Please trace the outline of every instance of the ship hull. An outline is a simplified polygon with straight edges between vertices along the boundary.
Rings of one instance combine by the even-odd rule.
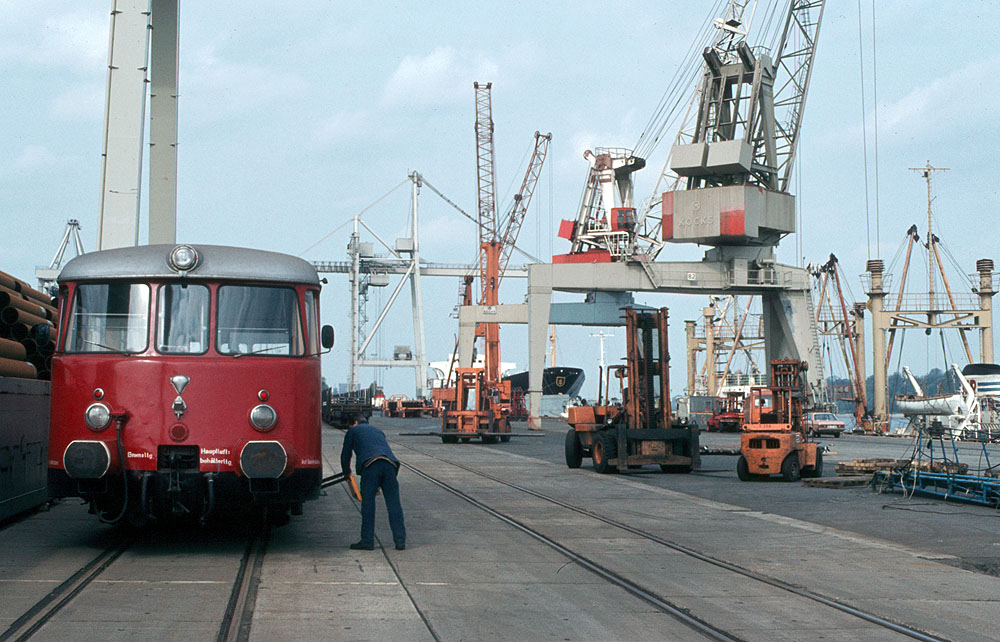
[[[561,395],[574,396],[578,394],[585,380],[583,369],[570,367],[546,367],[543,374],[543,395]],[[505,376],[504,380],[510,381],[512,390],[520,390],[527,393],[529,373],[525,371]]]

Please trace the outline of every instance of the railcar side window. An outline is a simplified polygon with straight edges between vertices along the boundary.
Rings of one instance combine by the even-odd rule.
[[[320,352],[317,308],[318,300],[318,293],[312,290],[305,292],[305,298],[306,324],[308,336],[308,350],[309,354],[317,354]]]
[[[111,283],[107,284],[81,284],[77,286],[70,309],[65,347],[65,351],[73,353],[102,352],[144,352],[147,344],[150,288],[145,284]]]
[[[208,350],[209,324],[209,305],[210,295],[208,287],[203,285],[181,284],[168,284],[160,287],[158,301],[156,350],[161,353],[172,354],[202,354]]]
[[[298,297],[294,289],[282,287],[225,285],[218,290],[216,347],[221,354],[303,355],[304,351],[304,339],[299,312]]]

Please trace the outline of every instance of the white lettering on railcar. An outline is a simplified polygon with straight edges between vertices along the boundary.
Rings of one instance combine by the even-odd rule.
[[[300,461],[300,465],[318,465],[321,463],[320,460],[316,459],[301,459]]]
[[[127,459],[144,459],[153,460],[154,458],[153,454],[148,452],[137,452],[127,451]]]
[[[232,466],[232,461],[228,459],[221,458],[215,457],[203,457],[199,460],[201,465],[222,465],[230,467]]]
[[[206,448],[201,448],[200,452],[202,456],[230,456],[230,450],[225,448],[214,448],[210,449]]]

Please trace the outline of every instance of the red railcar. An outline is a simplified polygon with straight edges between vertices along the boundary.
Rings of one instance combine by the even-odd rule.
[[[167,516],[208,517],[217,507],[267,505],[272,515],[298,514],[304,501],[318,497],[321,479],[320,352],[333,345],[333,328],[319,328],[319,281],[314,267],[299,258],[271,252],[209,245],[153,245],[84,254],[67,263],[59,278],[61,321],[57,351],[53,359],[49,473],[50,495],[84,497],[103,521],[144,521]]]

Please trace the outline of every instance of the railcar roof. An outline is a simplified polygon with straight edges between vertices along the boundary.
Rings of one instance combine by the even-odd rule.
[[[198,265],[186,275],[190,279],[250,280],[270,282],[319,284],[317,272],[309,262],[287,254],[253,249],[224,246],[189,244],[196,249],[200,257]],[[114,249],[88,253],[75,257],[64,266],[58,278],[59,282],[87,280],[120,279],[171,279],[179,277],[179,273],[171,268],[168,262],[169,254],[177,245],[147,245]]]

